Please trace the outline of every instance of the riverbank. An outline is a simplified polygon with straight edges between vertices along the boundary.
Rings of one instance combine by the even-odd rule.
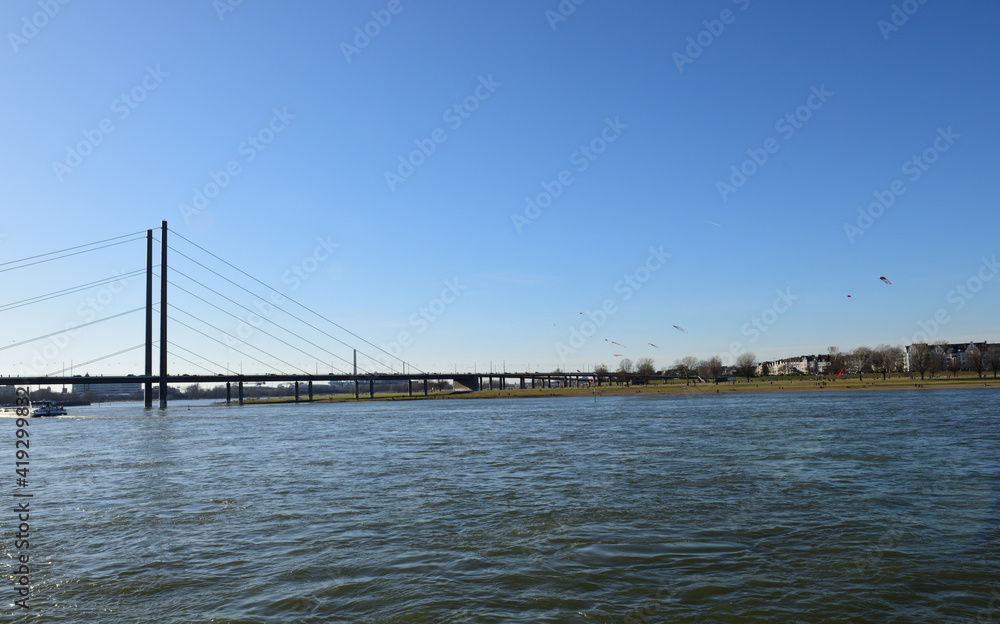
[[[898,375],[882,380],[880,376],[870,375],[861,380],[855,378],[847,379],[787,377],[765,378],[718,383],[684,383],[680,381],[627,386],[603,385],[599,387],[563,388],[510,388],[490,390],[433,392],[426,396],[419,392],[410,397],[406,393],[376,394],[373,399],[364,394],[358,400],[352,395],[331,395],[315,396],[312,402],[397,401],[416,400],[462,400],[494,398],[579,397],[598,396],[633,396],[640,395],[663,396],[772,393],[820,392],[843,391],[857,392],[872,391],[990,388],[1000,388],[1000,379],[966,376],[931,378],[920,380],[919,376]],[[295,403],[294,397],[278,397],[261,399],[245,399],[245,405],[286,403]],[[301,402],[308,402],[304,397]]]

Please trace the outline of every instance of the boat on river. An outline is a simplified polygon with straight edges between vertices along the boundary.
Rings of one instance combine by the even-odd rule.
[[[29,409],[29,417],[45,417],[66,415],[67,413],[64,407],[48,400],[31,401],[26,407]],[[0,407],[0,416],[17,417],[17,406],[7,406],[5,407]]]

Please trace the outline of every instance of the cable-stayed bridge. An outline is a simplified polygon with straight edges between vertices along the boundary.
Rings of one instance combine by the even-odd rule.
[[[243,401],[245,384],[293,382],[295,400],[314,398],[314,383],[353,382],[355,398],[375,396],[376,382],[406,382],[409,396],[416,391],[427,395],[430,381],[449,380],[470,390],[503,388],[512,383],[520,387],[577,385],[604,381],[592,373],[541,372],[437,373],[424,371],[392,354],[317,311],[297,301],[171,229],[165,220],[157,232],[151,229],[0,263],[0,274],[14,272],[54,261],[78,262],[84,255],[145,240],[145,268],[121,272],[110,278],[94,280],[1,304],[0,313],[53,308],[51,301],[100,288],[97,298],[90,294],[75,309],[82,322],[67,322],[62,329],[0,345],[0,385],[29,386],[68,384],[142,384],[146,408],[158,394],[160,408],[167,406],[168,385],[200,383],[227,384],[227,400]],[[141,342],[71,366],[70,374],[42,370],[59,367],[56,359],[82,329],[99,325],[111,328],[104,335],[122,335],[132,331]],[[116,285],[145,276],[145,303],[124,311],[109,313]],[[198,353],[214,341],[262,368],[254,373],[233,372],[228,364],[217,363]],[[144,348],[143,370],[91,374],[88,366]],[[270,341],[313,362],[313,373],[280,357],[253,336],[267,336]],[[3,352],[42,343],[28,364],[4,362]],[[171,374],[167,367],[172,358],[206,372],[202,374]],[[237,320],[236,334],[213,322],[217,315]],[[184,345],[170,340],[177,327],[184,328]],[[123,326],[142,311],[145,315],[142,330],[134,323]],[[168,245],[168,237],[181,239],[182,246]],[[74,369],[87,370],[87,377],[73,374]],[[174,266],[178,257],[184,260],[183,269]],[[276,312],[282,313],[282,322],[270,318]],[[319,374],[319,366],[331,372]],[[154,351],[158,358],[154,372]]]

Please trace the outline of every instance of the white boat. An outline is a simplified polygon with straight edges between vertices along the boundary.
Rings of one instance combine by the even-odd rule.
[[[31,401],[28,406],[30,417],[42,417],[66,415],[67,413],[64,407],[55,404],[51,401],[47,400]],[[17,416],[17,406],[8,406],[6,407],[0,407],[0,416],[13,417]]]

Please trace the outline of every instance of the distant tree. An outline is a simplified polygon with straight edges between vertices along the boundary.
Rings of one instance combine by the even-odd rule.
[[[827,368],[827,372],[836,375],[846,368],[845,354],[836,346],[828,346],[829,364]]]
[[[654,359],[647,357],[642,357],[637,362],[636,372],[643,383],[647,383],[651,375],[655,373]]]
[[[987,363],[986,361],[988,357],[976,344],[970,344],[966,351],[966,359],[969,369],[976,372],[978,378],[982,378],[983,373],[986,367]]]
[[[185,398],[194,400],[201,398],[202,392],[200,388],[199,384],[193,384],[185,387],[184,394]]]
[[[985,352],[985,358],[986,367],[993,372],[993,378],[997,379],[998,372],[1000,372],[1000,345],[996,344],[988,345]]]
[[[911,371],[919,372],[922,380],[924,380],[925,374],[933,370],[933,366],[935,357],[931,347],[926,343],[915,343],[910,346],[910,367]]]
[[[871,365],[870,360],[872,356],[872,349],[865,346],[861,346],[852,351],[846,358],[849,370],[853,374],[859,374],[859,381],[863,381],[863,374],[871,370]]]
[[[960,358],[954,356],[946,359],[946,367],[949,373],[957,377],[957,373],[962,370],[962,363]]]
[[[941,372],[946,370],[949,356],[949,350],[947,341],[943,340],[937,340],[931,348],[931,372],[936,373]]]
[[[764,377],[769,376],[770,372],[770,366],[768,362],[760,362],[761,375],[759,376]]]
[[[870,361],[873,371],[881,374],[884,381],[888,372],[892,372],[898,369],[903,353],[901,347],[884,344],[880,344],[872,350]]]
[[[746,352],[738,355],[736,362],[736,370],[738,375],[745,376],[749,383],[751,377],[755,374],[757,363],[755,354],[751,352]]]
[[[697,359],[691,356],[687,356],[675,362],[675,367],[680,375],[685,379],[685,383],[687,386],[688,380],[692,373],[696,371],[698,363]]]
[[[634,369],[633,363],[631,359],[624,356],[620,361],[617,370],[620,382],[623,386],[628,381],[630,376]]]
[[[722,374],[724,368],[721,360],[718,356],[714,356],[706,360],[702,360],[698,365],[699,374],[706,380],[717,380]]]

